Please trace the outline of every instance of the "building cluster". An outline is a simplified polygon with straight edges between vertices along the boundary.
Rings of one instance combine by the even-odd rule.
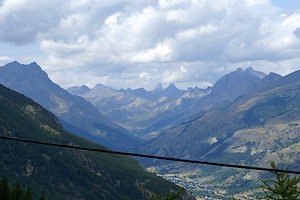
[[[188,190],[193,193],[193,194],[197,199],[210,200],[222,200],[219,198],[214,198],[210,197],[215,195],[215,194],[214,190],[211,188],[205,185],[205,181],[200,178],[193,178],[193,179],[185,177],[185,176],[174,175],[170,175],[170,174],[165,175],[157,174],[160,176]],[[195,192],[198,191],[200,192]]]

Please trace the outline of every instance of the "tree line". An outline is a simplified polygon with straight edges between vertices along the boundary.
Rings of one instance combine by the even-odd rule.
[[[300,182],[300,178],[295,176],[291,178],[288,173],[282,172],[272,172],[275,178],[268,180],[262,180],[260,186],[262,189],[264,194],[261,199],[274,200],[272,199],[285,200],[297,200],[300,196],[299,186]],[[33,200],[32,193],[30,187],[23,189],[17,181],[14,185],[14,187],[10,187],[7,177],[2,177],[0,184],[0,200]],[[180,199],[181,194],[183,190],[182,189],[177,192],[173,193],[168,192],[167,194],[163,195],[153,195],[148,199],[153,200],[171,200]],[[271,161],[271,168],[276,169],[277,168],[275,163]],[[45,196],[42,194],[38,200],[46,200]],[[123,196],[122,200],[127,200],[127,198]]]
[[[3,200],[33,200],[32,193],[30,187],[28,187],[25,189],[24,189],[20,186],[19,182],[16,182],[13,187],[9,183],[7,178],[5,177],[4,176],[1,180],[0,185],[0,199]],[[45,196],[42,194],[39,199],[40,200],[46,200]]]

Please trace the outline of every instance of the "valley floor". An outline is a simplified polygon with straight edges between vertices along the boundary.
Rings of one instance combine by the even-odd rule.
[[[161,169],[158,167],[150,167],[146,170],[153,172],[162,177],[190,191],[197,200],[220,200],[233,199],[233,197],[236,199],[247,199],[251,200],[258,199],[252,194],[261,192],[260,189],[241,192],[233,195],[228,193],[227,189],[219,185],[215,184],[206,184],[214,178],[209,176],[204,177],[192,171],[183,173],[178,172],[172,173],[161,173]]]

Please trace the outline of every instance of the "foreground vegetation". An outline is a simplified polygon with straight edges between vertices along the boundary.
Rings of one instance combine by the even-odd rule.
[[[13,188],[6,177],[4,177],[1,179],[0,186],[0,199],[3,200],[33,200],[31,189],[30,187],[27,187],[27,189],[23,189],[20,185],[19,182],[16,182]],[[40,200],[44,200],[46,199],[44,195],[42,194],[39,199]]]
[[[298,185],[300,182],[300,178],[295,176],[294,177],[290,177],[288,173],[282,172],[272,172],[275,176],[275,178],[271,180],[263,180],[262,183],[261,187],[264,193],[264,194],[263,198],[269,200],[275,199],[282,200],[298,200],[300,196],[300,191],[298,187]],[[276,166],[275,162],[271,162],[271,167],[276,170]],[[288,169],[287,167],[286,170]]]

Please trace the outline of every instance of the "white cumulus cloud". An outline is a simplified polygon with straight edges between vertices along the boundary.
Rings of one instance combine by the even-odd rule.
[[[240,67],[250,66],[267,73],[271,71],[286,74],[299,68],[300,42],[300,8],[288,11],[273,5],[271,0],[161,0],[157,1],[151,0],[119,0],[113,1],[73,0],[63,1],[3,0],[0,5],[0,42],[11,48],[0,49],[1,64],[9,58],[16,60],[26,57],[26,53],[20,56],[17,52],[23,52],[33,46],[41,52],[36,54],[36,59],[55,81],[65,87],[84,84],[92,85],[100,82],[116,87],[154,87],[155,83],[160,82],[167,84],[173,82],[180,84],[194,83],[212,83],[223,74]],[[32,51],[27,57],[34,58]]]

